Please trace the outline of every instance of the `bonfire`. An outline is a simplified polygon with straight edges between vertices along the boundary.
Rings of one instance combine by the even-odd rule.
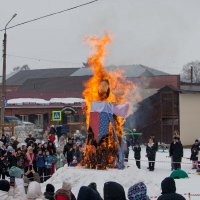
[[[120,167],[123,167],[123,146],[122,142],[123,132],[123,125],[128,115],[132,113],[133,103],[136,98],[135,96],[137,88],[134,84],[123,76],[124,72],[119,70],[109,71],[105,68],[103,62],[106,55],[106,46],[111,42],[111,38],[108,34],[100,38],[95,36],[86,38],[86,42],[91,45],[91,54],[88,59],[88,66],[91,68],[93,75],[84,85],[86,89],[82,92],[86,102],[86,123],[88,131],[84,160],[83,164],[88,168],[101,169]]]

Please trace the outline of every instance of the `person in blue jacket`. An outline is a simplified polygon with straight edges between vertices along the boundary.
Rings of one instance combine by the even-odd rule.
[[[43,179],[45,168],[45,158],[41,149],[38,153],[38,155],[36,157],[36,164],[38,175],[39,173],[41,184],[44,180]]]

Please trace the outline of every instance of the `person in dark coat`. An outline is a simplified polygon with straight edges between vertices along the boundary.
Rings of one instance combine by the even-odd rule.
[[[46,187],[46,191],[45,189],[44,195],[45,199],[51,200],[55,200],[54,196],[55,194],[55,187],[51,184],[47,184]]]
[[[104,185],[104,200],[126,200],[125,192],[123,186],[116,182],[113,182],[109,181],[111,182],[106,182]]]
[[[101,200],[100,196],[95,190],[90,187],[86,186],[82,186],[79,191],[78,195],[77,200]]]
[[[172,155],[174,150],[174,146],[176,142],[175,136],[174,135],[172,143],[170,144],[169,151],[169,155],[171,158],[171,171],[175,170],[174,169],[173,156],[174,155]]]
[[[25,142],[27,145],[28,146],[32,145],[36,140],[34,137],[33,138],[31,134],[29,134],[27,138],[26,137]]]
[[[199,146],[199,141],[197,140],[194,141],[196,142],[192,145],[191,150],[191,155],[190,160],[192,160],[192,166],[193,164],[192,169],[197,169],[198,165],[198,153],[200,149]]]
[[[141,154],[141,148],[139,144],[140,143],[136,143],[136,144],[133,149],[134,153],[134,157],[136,161],[136,166],[140,169],[141,168],[140,164]]]
[[[68,138],[68,142],[67,143],[64,147],[63,153],[66,158],[66,154],[67,156],[67,160],[68,166],[69,166],[73,159],[73,157],[70,151],[72,151],[73,147],[73,142],[71,138]]]
[[[154,143],[152,138],[150,138],[146,148],[147,157],[149,162],[149,171],[154,171],[155,161],[156,153],[157,149],[155,144]]]
[[[162,191],[162,195],[160,196],[159,197],[157,200],[187,200],[181,195],[176,193],[176,187],[174,179],[170,177],[168,177],[164,179],[161,184]]]
[[[173,160],[174,169],[176,170],[177,169],[181,169],[181,162],[183,155],[183,147],[181,143],[180,138],[179,136],[175,136],[174,138],[175,142],[174,141],[173,148],[171,150],[170,155],[172,156]]]

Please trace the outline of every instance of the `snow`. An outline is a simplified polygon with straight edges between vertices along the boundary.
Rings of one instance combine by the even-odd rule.
[[[7,101],[7,104],[10,105],[22,105],[27,103],[32,104],[43,104],[48,105],[54,103],[58,103],[71,104],[79,102],[83,102],[84,100],[80,98],[51,98],[50,100],[46,100],[37,98],[17,98],[15,99],[11,99]]]
[[[171,172],[171,165],[170,160],[172,160],[168,157],[168,152],[158,152],[156,156],[156,160],[161,162],[155,163],[155,171],[151,172],[146,169],[148,164],[147,159],[145,156],[145,149],[143,146],[141,160],[145,160],[141,162],[142,169],[138,169],[135,164],[135,160],[129,160],[128,164],[124,170],[113,169],[103,170],[98,170],[86,169],[79,167],[74,168],[65,166],[61,168],[46,182],[42,184],[42,190],[44,191],[47,183],[50,183],[54,185],[57,190],[62,186],[62,181],[69,181],[72,185],[72,191],[76,197],[81,186],[85,185],[86,186],[92,182],[96,182],[98,190],[103,198],[103,186],[105,182],[110,181],[115,181],[120,183],[124,188],[127,195],[128,188],[139,181],[143,181],[147,186],[148,190],[147,192],[150,197],[157,196],[161,195],[161,182],[165,177],[170,176]],[[182,195],[186,193],[196,194],[200,193],[199,190],[199,185],[200,177],[195,172],[195,170],[191,170],[192,165],[190,160],[186,159],[190,157],[190,149],[184,149],[184,157],[182,162],[186,164],[182,164],[182,169],[188,172],[189,178],[183,179],[175,179],[176,183],[177,193],[182,194]],[[129,158],[133,159],[134,157],[132,150],[130,150]],[[199,199],[200,197],[191,196],[191,200]],[[187,195],[183,196],[187,199],[189,199]],[[156,197],[151,199],[157,199]]]

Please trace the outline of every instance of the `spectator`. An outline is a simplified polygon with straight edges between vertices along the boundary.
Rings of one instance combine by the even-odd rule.
[[[4,145],[6,145],[7,141],[6,142],[6,137],[3,133],[2,136],[0,140],[2,142],[3,142]]]
[[[134,153],[134,157],[136,161],[136,165],[140,170],[141,166],[140,164],[141,154],[141,148],[139,144],[140,143],[136,143],[133,149]]]
[[[74,195],[71,190],[72,189],[71,184],[65,181],[64,181],[62,185],[62,189],[69,193],[70,199],[71,200],[76,200],[75,196]]]
[[[147,195],[147,189],[146,185],[142,182],[140,182],[132,186],[128,189],[128,199],[131,200],[150,200],[148,196]]]
[[[64,190],[62,189],[60,189],[56,191],[55,195],[54,199],[55,197],[55,200],[70,200],[69,194]]]
[[[99,197],[100,200],[103,200],[100,195],[97,189],[97,186],[95,182],[91,182],[88,186],[89,187],[96,191],[98,193]]]
[[[162,195],[157,199],[159,200],[187,200],[181,195],[176,193],[176,187],[174,179],[170,177],[168,177],[164,179],[161,184],[162,191]]]
[[[171,170],[172,172],[175,168],[174,169],[173,156],[174,146],[176,142],[175,136],[174,135],[172,143],[170,145],[169,151],[169,155],[171,158]]]
[[[77,200],[101,200],[100,195],[94,190],[90,187],[84,186],[82,186],[79,191],[78,195]]]
[[[156,146],[154,143],[152,138],[150,138],[146,148],[147,157],[149,162],[149,169],[150,171],[154,171],[155,162],[156,152],[157,151]]]
[[[196,142],[192,145],[191,150],[191,155],[190,160],[192,160],[192,169],[197,169],[198,167],[198,153],[200,149],[199,148],[199,141],[197,140],[194,141]]]
[[[25,139],[25,143],[26,141],[27,146],[31,146],[36,140],[33,136],[32,138],[32,134],[28,134],[28,138]]]
[[[41,150],[37,153],[39,154],[36,156],[36,163],[37,171],[40,177],[40,181],[42,184],[44,180],[43,179],[44,174],[45,170],[45,158]]]
[[[46,151],[45,164],[45,181],[49,179],[51,175],[52,165],[53,161],[53,157],[49,154],[49,151]]]
[[[183,147],[180,140],[180,138],[178,135],[174,137],[175,143],[173,144],[173,148],[171,150],[170,154],[171,154],[173,159],[174,167],[175,171],[177,169],[181,169],[181,162],[183,155]]]
[[[71,156],[71,152],[69,151],[72,151],[73,146],[73,142],[71,138],[68,138],[68,142],[67,143],[64,147],[63,153],[65,157],[67,157],[67,161],[68,165],[69,166],[73,159],[73,156]],[[66,155],[67,153],[67,156]]]
[[[32,166],[32,168],[35,160],[35,155],[34,155],[32,146],[29,146],[27,150],[26,156],[25,160],[26,158],[25,165],[25,173],[27,171],[30,166]]]
[[[0,199],[3,200],[22,200],[24,198],[21,194],[19,188],[16,186],[18,185],[14,186],[10,186],[10,183],[6,180],[0,180]]]
[[[114,182],[106,182],[104,185],[104,200],[126,200],[125,192],[123,186],[118,183]]]
[[[13,135],[10,139],[10,146],[12,146],[14,150],[17,150],[17,146],[19,143]]]
[[[66,164],[66,160],[64,156],[62,151],[58,150],[56,156],[56,161],[55,166],[56,164],[56,170],[57,170],[62,167]]]
[[[35,181],[34,181],[29,184],[27,193],[26,200],[34,200],[41,199],[45,199],[42,194],[41,189],[41,187],[39,183]]]
[[[59,137],[58,147],[60,151],[63,151],[64,149],[64,147],[66,143],[65,135],[63,132],[60,138]]]
[[[44,193],[44,197],[48,200],[55,200],[54,196],[55,194],[55,187],[51,184],[47,184],[46,187],[46,191]]]

